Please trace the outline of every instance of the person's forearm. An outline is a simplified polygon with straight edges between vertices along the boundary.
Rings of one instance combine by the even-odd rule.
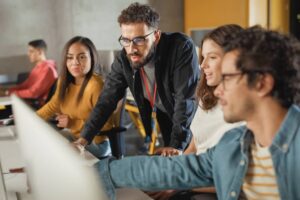
[[[201,188],[195,188],[190,191],[196,192],[203,193],[216,193],[216,191],[215,187],[203,187]]]
[[[188,147],[184,152],[185,155],[192,154],[196,154],[197,150],[195,145],[194,136],[191,140],[191,141]]]

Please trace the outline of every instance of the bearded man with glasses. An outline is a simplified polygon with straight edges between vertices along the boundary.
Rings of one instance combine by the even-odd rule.
[[[129,87],[137,104],[145,130],[147,136],[146,140],[151,138],[153,123],[151,115],[154,110],[155,112],[163,138],[165,147],[157,150],[156,153],[164,155],[179,154],[185,149],[191,138],[190,124],[193,118],[197,107],[197,103],[194,95],[199,75],[199,65],[195,47],[191,39],[180,33],[163,33],[158,29],[159,15],[154,9],[147,5],[142,5],[138,3],[133,3],[128,8],[124,9],[118,19],[121,29],[121,35],[118,40],[123,49],[116,56],[113,64],[111,73],[106,80],[104,89],[94,109],[81,134],[81,138],[75,142],[78,144],[85,145],[90,142],[99,131],[114,110],[119,100],[123,98],[127,87]]]

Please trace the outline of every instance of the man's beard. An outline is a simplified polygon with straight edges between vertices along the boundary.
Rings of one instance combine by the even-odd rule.
[[[128,54],[127,55],[129,61],[132,67],[132,68],[137,69],[139,69],[147,64],[154,59],[156,48],[155,44],[152,44],[151,48],[150,48],[149,52],[145,58],[140,62],[134,63],[131,61],[130,56],[141,56],[140,54],[136,52]]]

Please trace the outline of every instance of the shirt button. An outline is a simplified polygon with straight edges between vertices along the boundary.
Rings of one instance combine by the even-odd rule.
[[[236,197],[236,193],[237,192],[233,191],[230,193],[231,197]]]
[[[243,160],[241,160],[240,163],[241,166],[244,166],[245,165],[245,161]]]

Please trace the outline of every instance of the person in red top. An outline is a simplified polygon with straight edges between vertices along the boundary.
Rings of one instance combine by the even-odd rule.
[[[22,98],[37,99],[41,102],[46,100],[49,91],[51,87],[55,82],[58,76],[55,62],[52,60],[46,60],[46,52],[47,46],[44,40],[33,40],[28,43],[28,55],[30,62],[35,64],[35,66],[30,73],[28,77],[25,81],[18,85],[7,90],[6,93],[7,95],[14,94]]]

